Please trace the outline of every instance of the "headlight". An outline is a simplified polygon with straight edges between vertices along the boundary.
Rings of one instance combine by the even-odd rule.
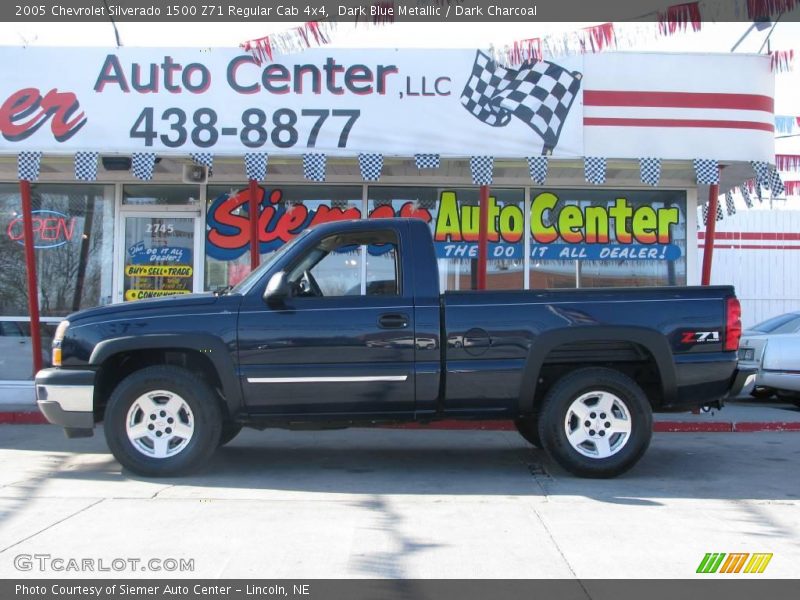
[[[59,324],[56,330],[52,345],[52,366],[61,366],[62,362],[62,352],[61,345],[70,323],[66,320],[62,320]]]

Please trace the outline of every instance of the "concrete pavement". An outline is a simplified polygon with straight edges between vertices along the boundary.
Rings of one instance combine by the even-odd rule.
[[[147,480],[125,474],[108,453],[101,432],[92,439],[66,440],[55,426],[0,426],[0,576],[82,577],[88,573],[17,571],[14,557],[44,553],[67,559],[176,558],[194,559],[195,572],[148,572],[145,576],[246,577],[401,577],[405,578],[692,577],[705,552],[770,552],[775,555],[763,577],[795,577],[800,559],[800,436],[791,433],[709,434],[657,434],[647,455],[633,471],[617,480],[578,480],[548,462],[542,452],[529,448],[515,433],[498,431],[351,430],[326,432],[247,431],[218,453],[205,471],[185,479]],[[131,576],[125,571],[102,576]]]

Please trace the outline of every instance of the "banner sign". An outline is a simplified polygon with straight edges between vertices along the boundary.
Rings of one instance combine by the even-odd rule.
[[[481,50],[356,50],[316,49],[258,64],[252,56],[234,49],[82,48],[22,48],[0,47],[0,62],[16,67],[5,70],[0,87],[0,153],[17,153],[24,150],[74,154],[77,150],[110,153],[154,152],[161,155],[201,152],[239,156],[249,151],[297,156],[309,152],[352,157],[362,152],[407,157],[423,153],[460,157],[481,154],[522,159],[528,156],[633,158],[655,156],[663,159],[774,160],[773,78],[767,56],[607,53],[529,62],[515,68],[503,68]],[[757,94],[741,94],[741,80]]]
[[[685,193],[664,191],[558,190],[535,192],[532,197],[530,216],[531,257],[540,260],[677,260],[682,256],[681,248],[675,243],[677,234],[685,241]],[[367,218],[406,217],[419,218],[430,224],[437,257],[455,259],[477,258],[479,207],[459,202],[458,191],[444,189],[439,191],[435,208],[422,208],[417,201],[401,199],[373,208]],[[289,205],[282,201],[285,192],[279,188],[270,189],[267,195],[259,188],[260,209],[258,227],[261,254],[274,251],[305,229],[324,222],[362,218],[361,210],[353,206],[341,208],[319,201]],[[206,254],[218,260],[234,260],[249,251],[249,189],[244,189],[236,193],[220,195],[210,204],[207,215]],[[488,259],[509,260],[524,257],[525,218],[522,203],[503,203],[493,196],[489,200]]]

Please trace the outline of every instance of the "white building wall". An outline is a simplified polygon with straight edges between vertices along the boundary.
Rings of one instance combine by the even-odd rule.
[[[749,326],[779,314],[800,309],[800,210],[743,210],[717,223],[711,278],[711,284],[734,285],[742,306],[742,319],[745,327]],[[700,272],[704,253],[704,230],[699,231],[697,263]]]

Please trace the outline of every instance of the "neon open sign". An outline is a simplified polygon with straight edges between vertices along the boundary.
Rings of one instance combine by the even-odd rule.
[[[75,232],[76,217],[71,217],[56,211],[42,209],[32,211],[34,242],[34,247],[39,249],[46,248],[53,248],[61,246],[72,240]],[[12,240],[24,246],[24,229],[22,216],[18,216],[10,222],[7,228],[7,235]]]

